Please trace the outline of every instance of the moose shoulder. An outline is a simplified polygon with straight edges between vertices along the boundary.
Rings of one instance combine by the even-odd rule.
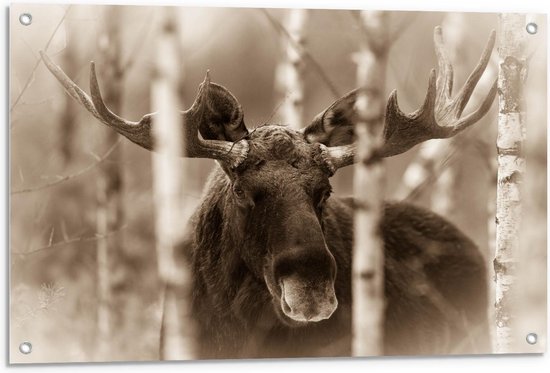
[[[339,169],[355,162],[354,125],[356,91],[349,93],[320,114],[301,132],[283,126],[263,125],[251,131],[245,126],[243,110],[233,95],[222,86],[211,83],[208,74],[191,109],[181,113],[185,129],[185,156],[216,159],[218,164],[208,183],[201,203],[190,222],[193,231],[182,246],[183,254],[191,258],[193,269],[193,317],[197,320],[200,352],[202,358],[324,356],[349,356],[351,352],[351,274],[354,202],[352,198],[331,197],[330,177]],[[405,203],[390,203],[385,206],[380,228],[385,247],[385,354],[422,354],[483,352],[488,350],[486,270],[478,248],[453,225],[433,213]],[[387,103],[383,143],[376,153],[381,157],[397,155],[428,139],[450,137],[478,121],[489,109],[496,93],[495,84],[479,108],[462,118],[462,113],[489,60],[494,43],[493,32],[478,64],[456,96],[452,97],[452,70],[442,46],[441,29],[435,28],[435,42],[438,58],[438,74],[432,71],[425,100],[420,109],[409,115],[400,111],[394,91]],[[156,115],[148,114],[136,123],[118,117],[104,105],[92,64],[90,97],[43,54],[45,64],[70,94],[98,119],[135,143],[147,149],[155,149],[150,132]]]

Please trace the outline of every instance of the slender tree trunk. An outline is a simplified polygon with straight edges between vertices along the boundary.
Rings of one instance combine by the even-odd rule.
[[[519,242],[522,207],[521,183],[524,175],[525,163],[522,151],[524,139],[524,120],[523,85],[527,70],[525,51],[525,16],[518,14],[500,14],[499,75],[498,81],[499,103],[497,146],[498,172],[496,214],[496,252],[494,262],[496,281],[496,352],[501,353],[513,352],[514,346],[514,301],[516,294],[515,285],[517,281],[516,266],[519,253]]]
[[[153,186],[156,209],[156,239],[158,267],[160,277],[163,284],[163,313],[161,331],[161,360],[176,360],[191,359],[195,357],[194,330],[191,314],[191,277],[189,267],[179,261],[176,249],[186,236],[185,227],[189,212],[182,210],[182,196],[188,194],[184,173],[188,168],[188,160],[181,157],[184,149],[183,118],[178,109],[182,104],[179,93],[182,65],[182,58],[178,38],[178,20],[173,8],[166,7],[159,37],[154,80],[152,87],[152,103],[158,114],[153,125],[153,132],[157,154],[153,154]],[[192,207],[188,205],[183,208],[188,210]]]
[[[64,95],[64,99],[62,112],[60,120],[59,138],[58,141],[62,163],[63,166],[67,166],[71,163],[73,156],[73,148],[75,132],[75,122],[77,119],[79,107],[72,97],[68,95]],[[67,43],[63,53],[63,65],[66,73],[70,76],[75,76],[77,72],[77,55],[76,44],[74,38],[68,36]]]
[[[495,257],[496,251],[496,191],[498,179],[497,176],[497,163],[494,154],[490,153],[491,158],[488,162],[489,172],[490,177],[488,178],[487,213],[488,218],[487,222],[488,246],[488,268],[492,268],[490,261]],[[491,325],[495,325],[496,321],[495,309],[496,297],[495,299],[496,291],[495,283],[496,277],[492,270],[487,272],[487,279],[489,286],[488,319]],[[490,327],[489,334],[491,346],[491,351],[495,352],[496,340],[496,330]]]
[[[283,38],[283,46],[286,52],[285,58],[281,63],[277,71],[277,77],[278,85],[285,96],[282,108],[282,123],[298,130],[303,127],[303,113],[305,61],[303,53],[305,42],[306,27],[308,15],[308,10],[302,9],[291,9],[288,12],[285,27],[291,39],[302,48],[298,48],[287,38]]]
[[[383,193],[385,181],[385,173],[383,160],[375,155],[376,149],[381,145],[385,103],[385,79],[389,44],[388,35],[388,13],[375,11],[361,11],[361,21],[365,30],[357,57],[358,70],[357,75],[361,91],[356,104],[358,119],[355,130],[357,137],[357,160],[354,170],[354,192],[356,200],[356,207],[354,220],[353,280],[353,339],[352,352],[354,356],[383,355],[384,293],[384,262],[383,245],[379,229],[381,215],[383,211]]]
[[[115,303],[113,295],[114,282],[119,282],[120,270],[120,259],[122,248],[122,232],[112,235],[108,233],[120,230],[123,223],[122,173],[120,167],[121,157],[120,148],[116,148],[99,167],[99,174],[97,180],[97,214],[96,218],[97,234],[104,238],[97,240],[98,317],[98,358],[112,358],[113,327],[120,325],[121,315],[117,313],[121,306]],[[115,113],[122,114],[123,84],[121,65],[121,51],[122,45],[119,26],[121,22],[121,7],[115,6],[109,6],[105,14],[105,30],[99,41],[99,49],[102,61],[102,72],[104,84],[103,91],[105,102]],[[113,147],[118,140],[119,136],[116,131],[104,131],[99,142],[107,148]]]

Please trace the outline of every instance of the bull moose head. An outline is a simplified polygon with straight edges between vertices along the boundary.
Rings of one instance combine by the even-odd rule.
[[[316,117],[310,125],[300,131],[277,125],[264,125],[250,131],[245,125],[243,111],[235,97],[224,87],[211,82],[208,73],[190,109],[181,113],[184,128],[186,157],[217,159],[224,172],[224,181],[227,194],[226,203],[232,216],[230,221],[240,246],[236,248],[251,272],[265,283],[272,297],[275,310],[280,319],[290,325],[302,325],[307,322],[315,322],[330,318],[338,304],[334,288],[334,282],[337,274],[335,260],[327,246],[323,212],[331,192],[330,177],[340,168],[351,164],[355,161],[354,126],[355,119],[354,106],[359,90],[352,91],[334,103]],[[443,48],[441,30],[438,26],[433,33],[439,69],[431,71],[426,95],[421,108],[410,114],[403,113],[399,108],[395,89],[391,94],[387,103],[383,136],[384,142],[377,152],[380,157],[397,155],[428,139],[451,137],[478,121],[489,109],[496,94],[496,81],[479,107],[463,118],[462,113],[488,63],[495,41],[493,31],[476,67],[456,96],[452,98],[453,76],[452,67]],[[91,64],[90,97],[43,53],[44,63],[72,96],[100,121],[143,148],[154,150],[151,128],[155,119],[155,113],[147,114],[136,123],[119,117],[107,108],[102,98],[93,63]]]

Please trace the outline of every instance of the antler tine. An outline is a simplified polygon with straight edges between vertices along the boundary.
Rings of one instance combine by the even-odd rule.
[[[383,137],[385,141],[384,145],[378,150],[378,155],[382,157],[387,157],[399,154],[404,152],[420,142],[436,137],[443,137],[442,128],[435,123],[435,109],[437,106],[437,75],[434,68],[430,72],[427,91],[421,108],[410,114],[405,114],[400,110],[397,97],[397,89],[391,93],[387,103],[385,123]],[[406,135],[402,134],[407,131]]]
[[[488,41],[478,63],[470,75],[461,89],[457,96],[457,117],[460,117],[472,94],[475,88],[487,66],[490,60],[491,54],[494,47],[495,42],[496,38],[496,32],[493,30],[491,33]]]
[[[39,51],[39,53],[46,66],[62,85],[65,89],[68,94],[81,104],[93,115],[98,119],[103,122],[103,119],[100,115],[95,108],[93,103],[90,97],[68,77],[60,67],[53,63],[49,57],[42,51]]]
[[[444,45],[441,26],[437,26],[434,30],[434,43],[438,64],[437,85],[436,83],[437,91],[437,97],[436,101],[438,104],[443,103],[451,98],[452,92],[454,75],[453,68]]]
[[[133,142],[149,150],[153,150],[153,137],[151,133],[151,127],[155,113],[146,114],[137,122],[130,121],[120,117],[114,113],[106,106],[101,94],[93,61],[90,66],[90,85],[91,97],[87,94],[66,75],[60,67],[53,63],[43,51],[39,52],[46,66],[63,86],[68,93],[88,111],[101,122],[110,127]],[[190,109],[181,113],[185,129],[185,156],[195,158],[209,158],[218,160],[223,162],[231,168],[236,168],[245,160],[248,153],[248,143],[244,140],[233,143],[227,141],[213,140],[204,140],[199,138],[199,127],[202,119],[201,111],[206,104],[206,98],[210,84],[208,72],[205,80],[201,85],[197,99]]]
[[[438,97],[438,89],[437,80],[438,76],[435,69],[431,69],[428,80],[428,86],[426,94],[424,100],[423,104],[420,109],[410,115],[411,119],[422,120],[426,125],[428,127],[432,129],[438,129],[438,127],[435,123],[435,109],[439,106]],[[397,106],[397,99],[395,103]]]
[[[492,105],[492,104],[497,92],[497,82],[496,78],[489,92],[485,98],[483,102],[478,109],[468,115],[460,120],[455,126],[449,137],[451,137],[465,129],[475,123],[483,117],[488,111]]]
[[[95,109],[101,118],[103,123],[114,129],[119,133],[127,138],[131,141],[149,150],[153,150],[153,143],[151,135],[151,119],[154,114],[153,113],[144,115],[139,122],[130,121],[120,117],[111,111],[106,105],[102,97],[95,68],[95,64],[92,60],[90,64],[90,85],[91,99]]]
[[[95,68],[95,63],[92,61],[90,64],[90,88],[91,98],[95,108],[101,117],[103,118],[114,127],[135,126],[140,124],[136,122],[127,121],[113,113],[105,104],[101,94]]]

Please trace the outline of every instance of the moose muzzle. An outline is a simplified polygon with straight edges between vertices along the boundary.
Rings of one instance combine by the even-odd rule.
[[[297,275],[292,275],[284,278],[280,281],[281,293],[281,307],[284,314],[295,321],[304,322],[316,322],[327,319],[331,316],[336,309],[338,304],[334,289],[333,281],[314,282],[306,280]]]

